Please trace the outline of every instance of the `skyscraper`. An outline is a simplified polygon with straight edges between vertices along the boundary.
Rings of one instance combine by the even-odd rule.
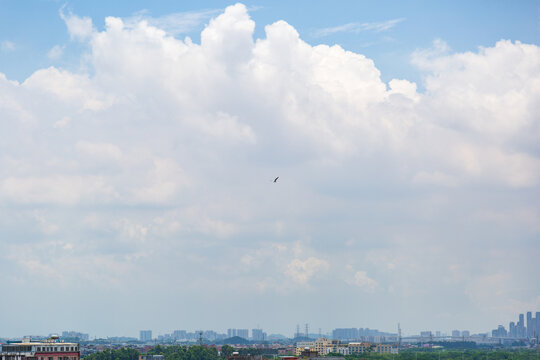
[[[509,337],[514,338],[516,337],[516,327],[514,322],[510,322],[509,325]]]
[[[536,312],[536,318],[535,316],[536,322],[536,332],[535,337],[540,337],[540,312]]]
[[[519,320],[517,326],[517,336],[520,337],[524,337],[525,335],[524,316],[524,314],[519,314]]]
[[[532,312],[528,311],[530,312],[527,312],[527,321],[526,325],[527,329],[526,330],[526,334],[527,338],[531,338],[533,336],[534,328],[533,330]]]

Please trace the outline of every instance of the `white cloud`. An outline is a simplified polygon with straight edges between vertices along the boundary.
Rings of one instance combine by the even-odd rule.
[[[412,180],[414,184],[427,185],[432,184],[430,185],[448,186],[452,187],[457,185],[457,180],[451,176],[445,174],[437,171],[432,172],[421,171],[415,175]]]
[[[10,81],[0,73],[0,190],[0,244],[9,246],[0,263],[23,271],[28,281],[41,272],[40,279],[60,276],[67,287],[84,282],[92,290],[108,287],[116,294],[129,293],[132,279],[137,279],[138,285],[179,283],[179,288],[189,287],[194,298],[208,299],[208,289],[233,290],[244,295],[257,291],[290,299],[308,290],[315,299],[339,292],[351,298],[360,294],[370,306],[377,306],[380,295],[399,297],[411,308],[429,296],[448,296],[447,284],[473,313],[486,296],[487,289],[471,290],[477,281],[498,282],[488,277],[505,261],[487,248],[512,254],[504,287],[527,278],[537,256],[538,207],[534,202],[540,182],[539,74],[540,47],[506,40],[468,53],[455,53],[441,40],[432,49],[416,51],[414,59],[425,77],[425,92],[406,78],[383,82],[376,63],[365,56],[336,46],[307,44],[285,20],[266,25],[263,38],[254,39],[255,24],[244,6],[237,3],[209,22],[198,43],[170,36],[178,31],[151,20],[106,18],[104,30],[95,30],[91,19],[63,15],[73,40],[84,41],[87,72],[54,68],[38,69],[24,83]],[[503,292],[497,306],[534,303],[539,288],[521,285],[514,294]],[[58,269],[42,262],[42,253],[59,260]],[[240,295],[229,304],[233,310],[243,305]],[[14,255],[27,252],[29,257],[22,263]],[[4,280],[16,272],[0,269]],[[424,309],[402,310],[411,317]],[[290,311],[268,301],[279,313]]]
[[[405,20],[404,18],[398,18],[380,22],[367,22],[363,23],[355,22],[337,26],[325,28],[318,30],[315,34],[320,37],[331,35],[336,33],[345,32],[358,33],[366,31],[381,32],[386,31],[394,27],[399,23]]]
[[[88,39],[95,31],[91,18],[87,17],[80,17],[71,13],[64,15],[63,8],[59,12],[60,16],[64,21],[67,27],[71,40],[84,41]]]
[[[299,284],[306,285],[313,276],[320,272],[325,272],[328,268],[328,264],[325,260],[312,257],[310,257],[303,261],[297,258],[292,260],[287,266],[283,273]]]
[[[55,175],[56,176],[40,177],[33,176],[23,177],[7,177],[0,182],[0,196],[10,201],[17,203],[46,203],[72,205],[83,202],[108,201],[115,196],[114,190],[104,182],[103,177],[97,176],[78,176]]]
[[[144,185],[132,188],[132,197],[136,202],[153,203],[167,202],[177,191],[180,187],[184,187],[189,184],[188,180],[174,160],[159,158],[152,159],[152,167],[147,171],[146,178]]]
[[[65,46],[56,45],[55,46],[51,48],[47,54],[48,58],[52,60],[57,60],[61,58],[63,54]]]
[[[365,271],[357,271],[354,275],[354,276],[351,282],[363,290],[367,292],[373,292],[377,288],[378,284],[375,280],[369,277]]]
[[[172,35],[178,35],[187,33],[196,29],[212,17],[219,14],[222,10],[220,9],[210,9],[208,10],[181,12],[174,13],[156,17],[149,16],[146,11],[140,12],[129,18],[125,19],[126,23],[134,25],[142,21],[146,21],[150,25],[163,30]]]
[[[116,146],[112,144],[106,143],[95,143],[81,140],[77,142],[75,146],[78,151],[96,158],[116,160],[115,161],[121,160],[122,156],[121,150]]]
[[[53,126],[55,128],[62,128],[68,126],[71,120],[72,119],[68,116],[64,116],[64,117],[54,123]]]

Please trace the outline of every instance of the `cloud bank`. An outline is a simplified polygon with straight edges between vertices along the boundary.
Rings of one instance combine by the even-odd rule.
[[[412,61],[425,72],[425,92],[419,92],[417,84],[401,78],[384,83],[373,60],[337,46],[310,45],[284,20],[265,26],[265,38],[253,39],[255,24],[242,4],[235,4],[211,20],[201,34],[201,43],[176,38],[154,21],[108,17],[102,30],[96,29],[90,18],[62,13],[71,39],[88,45],[83,72],[73,72],[53,67],[37,70],[21,84],[0,75],[0,239],[2,246],[0,280],[24,294],[30,286],[38,290],[54,279],[56,295],[80,290],[82,305],[99,304],[78,323],[96,329],[99,309],[116,309],[119,318],[134,309],[153,309],[152,300],[138,291],[149,288],[163,289],[163,302],[180,310],[171,315],[154,308],[154,317],[105,324],[114,331],[153,326],[217,327],[232,323],[236,310],[280,332],[292,323],[306,321],[313,308],[334,302],[346,308],[360,302],[376,311],[340,312],[312,326],[393,326],[395,317],[413,323],[427,309],[419,303],[430,303],[434,314],[443,309],[460,313],[450,320],[435,316],[430,320],[456,327],[473,314],[489,317],[509,316],[539,302],[540,288],[527,281],[529,274],[537,272],[539,201],[540,163],[540,47],[506,39],[475,52],[451,53],[442,41],[412,55]],[[232,315],[216,313],[211,322],[185,312],[181,308],[214,305],[210,298],[230,307]],[[491,288],[482,285],[485,278],[491,282],[505,263],[504,288],[487,309],[483,306]],[[389,300],[398,303],[387,320],[372,315]],[[267,307],[267,316],[245,305],[254,301]],[[69,295],[58,306],[77,309]],[[54,295],[43,297],[44,304],[56,304]],[[104,297],[113,293],[123,309]],[[26,306],[8,298],[4,306]],[[55,320],[58,326],[68,326],[67,317]],[[49,54],[60,58],[62,46]],[[308,306],[303,297],[319,299]],[[232,292],[236,294],[223,300],[220,295]],[[451,291],[454,305],[447,303]]]

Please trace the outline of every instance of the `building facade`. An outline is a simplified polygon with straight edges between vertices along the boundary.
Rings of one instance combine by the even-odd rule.
[[[348,345],[350,354],[359,353],[363,353],[370,350],[372,346],[372,344],[371,343],[363,342],[357,343],[359,342],[355,343],[349,343]]]
[[[80,360],[80,348],[78,343],[67,343],[58,341],[58,337],[51,337],[50,339],[39,341],[32,341],[29,339],[24,339],[20,342],[4,344],[0,353],[0,360]]]
[[[140,341],[143,342],[147,342],[152,341],[152,331],[150,330],[141,330],[140,333]]]

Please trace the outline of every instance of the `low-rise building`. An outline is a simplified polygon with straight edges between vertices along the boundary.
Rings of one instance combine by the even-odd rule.
[[[349,343],[348,346],[350,354],[359,353],[363,353],[370,350],[372,346],[372,344],[367,342],[359,342],[361,343],[355,342],[357,343]]]
[[[303,351],[306,350],[313,350],[315,349],[315,345],[314,342],[298,342],[296,345],[295,355],[298,356],[300,356]]]
[[[163,355],[154,355],[143,354],[139,355],[139,360],[164,360],[165,358],[165,356]]]
[[[392,353],[397,354],[398,352],[398,348],[391,344],[378,344],[373,348],[375,352],[380,353]]]
[[[327,355],[331,353],[337,353],[343,355],[350,355],[350,350],[347,345],[338,345],[334,346],[329,346],[325,347],[324,351],[324,355]]]
[[[47,340],[37,341],[32,341],[28,338],[23,339],[21,342],[14,342],[2,345],[2,349],[0,353],[0,360],[80,360],[80,349],[78,343],[67,343],[58,341],[58,336],[53,336]]]

